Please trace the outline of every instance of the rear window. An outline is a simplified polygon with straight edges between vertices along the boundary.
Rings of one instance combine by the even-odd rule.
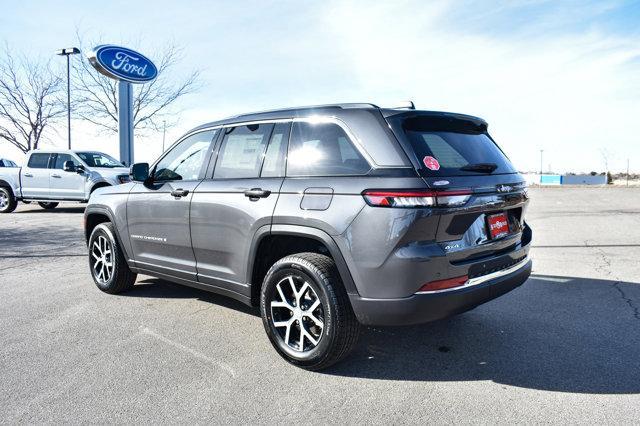
[[[464,120],[436,118],[425,116],[419,117],[398,118],[391,124],[395,131],[403,134],[408,142],[410,148],[417,157],[423,174],[433,176],[473,175],[480,174],[507,174],[516,172],[508,159],[486,133],[486,128]]]

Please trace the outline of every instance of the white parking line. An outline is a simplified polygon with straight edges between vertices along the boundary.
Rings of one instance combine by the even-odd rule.
[[[220,368],[228,373],[235,378],[236,374],[234,369],[225,363],[218,361],[207,356],[193,349],[171,340],[144,326],[140,326],[140,332],[147,335],[151,336],[161,341],[174,347],[190,354],[197,358],[207,362]]]
[[[542,281],[546,281],[564,283],[571,281],[572,279],[557,277],[543,276],[532,274],[531,279],[539,280]]]

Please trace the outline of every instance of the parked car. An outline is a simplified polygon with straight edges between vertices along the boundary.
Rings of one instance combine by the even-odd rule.
[[[0,168],[0,213],[9,213],[15,209],[19,201],[30,202],[35,201],[42,207],[46,209],[53,209],[62,201],[73,201],[84,202],[88,201],[91,194],[96,188],[121,184],[129,181],[129,170],[116,160],[106,154],[95,151],[78,151],[62,150],[56,151],[36,150],[28,153],[23,168]]]
[[[0,158],[0,168],[13,168],[18,167],[15,162],[12,161],[7,159]]]
[[[524,181],[487,132],[487,123],[480,118],[452,113],[380,108],[367,104],[346,104],[281,110],[243,115],[197,127],[178,140],[154,165],[136,164],[131,167],[132,183],[96,190],[84,214],[91,275],[99,289],[110,294],[132,289],[138,272],[228,296],[259,308],[266,333],[277,352],[291,363],[313,371],[325,368],[345,357],[356,343],[361,324],[381,326],[424,323],[464,312],[518,287],[529,277],[532,265],[528,255],[532,233],[524,219],[528,198]]]

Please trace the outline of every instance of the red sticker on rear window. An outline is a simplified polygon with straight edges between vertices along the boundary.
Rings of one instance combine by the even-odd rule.
[[[423,162],[428,169],[436,171],[440,169],[440,165],[439,163],[434,157],[430,156],[426,156],[423,158]]]

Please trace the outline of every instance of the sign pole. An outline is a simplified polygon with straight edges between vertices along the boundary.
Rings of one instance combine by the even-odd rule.
[[[132,83],[145,83],[153,81],[157,76],[158,70],[153,62],[140,53],[124,47],[112,45],[98,45],[87,56],[90,63],[101,74],[118,81],[118,125],[120,156],[120,161],[126,166],[131,166],[134,162],[133,135],[134,120],[133,115],[133,88]]]
[[[133,143],[133,90],[130,82],[120,80],[118,83],[118,108],[119,112],[118,119],[119,133],[120,161],[127,166],[131,166],[134,160]]]

